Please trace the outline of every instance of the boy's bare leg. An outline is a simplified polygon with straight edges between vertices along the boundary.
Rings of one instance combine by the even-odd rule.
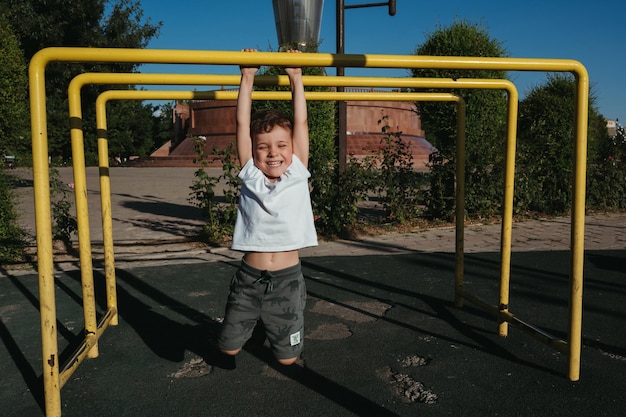
[[[282,365],[288,366],[293,364],[297,361],[298,357],[293,357],[295,358],[283,359],[277,359],[278,362]]]

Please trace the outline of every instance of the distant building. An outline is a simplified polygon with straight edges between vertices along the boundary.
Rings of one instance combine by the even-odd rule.
[[[610,137],[615,136],[617,131],[617,121],[615,120],[608,120],[607,118],[607,128],[609,136]]]
[[[194,149],[194,138],[206,137],[204,151],[207,155],[213,155],[213,148],[223,150],[235,140],[235,131],[236,101],[199,100],[190,102],[177,102],[173,111],[174,130],[172,139],[156,151],[148,158],[141,161],[141,165],[152,166],[195,166],[196,153]],[[384,115],[388,116],[388,121],[391,131],[402,131],[402,139],[409,142],[414,160],[414,167],[419,170],[425,170],[430,154],[436,149],[426,140],[414,102],[363,101],[347,101],[347,154],[351,157],[361,158],[375,153],[383,136],[378,120]],[[220,165],[217,156],[213,165]]]

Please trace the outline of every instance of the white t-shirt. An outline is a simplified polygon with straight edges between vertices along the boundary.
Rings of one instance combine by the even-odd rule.
[[[238,211],[231,249],[249,252],[280,252],[300,249],[306,247],[318,245],[311,204],[308,183],[310,173],[294,153],[291,164],[280,178],[273,183],[268,180],[260,169],[255,166],[252,158],[244,166],[238,176],[242,181],[242,185]]]

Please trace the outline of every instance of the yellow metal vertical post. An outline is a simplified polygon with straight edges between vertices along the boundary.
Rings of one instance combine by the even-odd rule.
[[[511,256],[512,232],[513,203],[514,193],[515,162],[517,131],[518,107],[519,98],[517,89],[510,89],[509,92],[507,119],[507,137],[505,163],[505,171],[503,197],[503,205],[501,231],[501,253],[500,276],[500,295],[498,309],[503,312],[508,311],[509,305],[510,272]],[[499,327],[499,334],[502,336],[508,336],[508,322],[500,320]]]
[[[29,68],[29,82],[33,167],[33,180],[35,211],[35,218],[37,249],[41,328],[43,380],[46,417],[61,416],[60,401],[59,362],[56,319],[56,303],[54,285],[52,231],[52,224],[50,199],[48,150],[45,81],[45,69],[47,61],[36,54],[31,61]]]
[[[95,335],[97,331],[96,307],[94,283],[88,208],[84,146],[82,126],[82,110],[80,106],[80,89],[74,88],[71,82],[68,90],[72,160],[75,190],[76,212],[78,231],[79,250],[85,329],[86,335]],[[94,358],[98,356],[97,341],[89,351],[88,357]]]
[[[581,64],[576,72],[576,131],[574,157],[575,164],[574,171],[574,189],[571,225],[571,268],[570,285],[571,289],[570,302],[569,359],[569,378],[574,381],[579,380],[580,370],[580,360],[582,340],[582,307],[583,285],[584,241],[585,206],[586,181],[587,145],[588,115],[588,102],[589,78],[586,70]]]
[[[100,190],[101,214],[104,254],[105,280],[106,285],[107,309],[116,312],[111,321],[111,325],[118,325],[117,302],[117,294],[115,272],[114,249],[111,203],[110,172],[108,153],[108,145],[106,115],[106,101],[102,101],[99,96],[96,102],[96,116]]]

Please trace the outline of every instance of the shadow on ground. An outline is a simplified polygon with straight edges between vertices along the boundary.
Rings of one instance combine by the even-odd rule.
[[[224,262],[124,269],[117,270],[120,325],[106,330],[99,347],[100,357],[83,363],[61,391],[63,416],[170,416],[289,415],[316,416],[326,414],[335,416],[486,415],[619,415],[624,405],[621,392],[626,373],[626,308],[625,251],[589,251],[586,255],[585,272],[582,368],[580,382],[573,383],[566,378],[567,358],[512,327],[507,338],[498,337],[496,320],[469,304],[460,310],[453,306],[454,255],[442,253],[416,253],[405,255],[306,258],[302,260],[308,289],[306,345],[302,360],[291,368],[276,366],[266,345],[252,346],[231,363],[223,362],[213,346],[219,328],[229,282],[237,264]],[[0,355],[0,406],[6,416],[42,416],[41,372],[37,276],[10,276],[0,281],[0,333],[3,343]],[[560,337],[566,337],[568,328],[569,252],[513,253],[511,281],[510,310],[519,317]],[[79,271],[56,274],[57,322],[61,359],[66,360],[83,337],[82,302]],[[488,303],[498,304],[499,254],[483,253],[465,256],[465,288]],[[100,315],[104,307],[102,273],[95,272]]]

